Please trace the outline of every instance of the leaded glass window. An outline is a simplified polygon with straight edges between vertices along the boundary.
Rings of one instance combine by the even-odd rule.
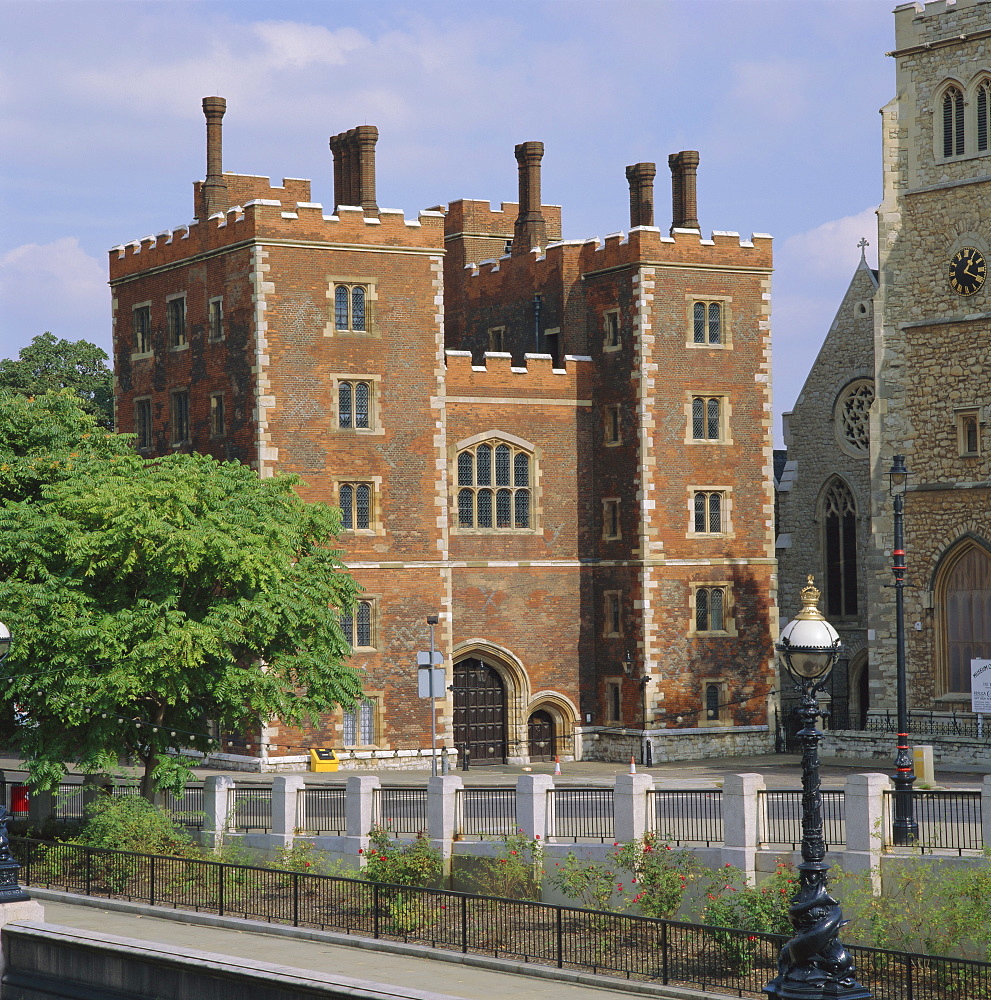
[[[531,455],[515,446],[499,441],[491,443],[482,442],[457,454],[458,522],[459,527],[508,530],[532,527],[531,494]]]
[[[364,285],[355,285],[337,284],[334,290],[334,326],[337,331],[363,333],[367,332],[367,319],[366,312],[367,290]]]
[[[962,92],[957,87],[949,87],[944,95],[942,111],[943,115],[943,156],[947,157],[963,155],[965,135],[964,124],[964,101]]]
[[[699,491],[694,494],[693,503],[693,516],[694,532],[699,533],[719,533],[723,531],[723,517],[722,508],[724,496],[721,491]]]
[[[719,440],[721,436],[721,419],[722,401],[720,397],[711,397],[697,396],[692,398],[692,435],[694,440]]]
[[[339,501],[342,514],[342,527],[346,530],[366,530],[371,528],[372,510],[372,486],[368,483],[342,483],[339,487]]]

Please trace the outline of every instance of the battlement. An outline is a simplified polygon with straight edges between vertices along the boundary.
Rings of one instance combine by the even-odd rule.
[[[943,41],[965,41],[969,34],[984,36],[990,29],[988,0],[934,0],[928,3],[907,3],[895,8],[895,29],[896,51],[888,54],[900,54],[899,50],[910,49],[919,46],[925,47]]]
[[[541,252],[533,251],[527,256],[505,256],[465,266],[470,276],[485,280],[489,278],[497,283],[519,274],[520,269],[531,269],[533,283],[539,286],[544,278],[571,268],[587,273],[628,265],[677,263],[681,266],[696,264],[700,267],[722,266],[727,267],[770,268],[772,260],[772,236],[763,233],[753,234],[748,241],[735,232],[713,231],[707,240],[696,230],[674,229],[669,237],[655,227],[636,227],[627,233],[617,232],[600,239],[558,241],[549,245]]]
[[[445,227],[448,238],[456,236],[496,236],[513,238],[515,222],[519,214],[519,202],[501,202],[499,209],[493,209],[489,200],[459,199],[446,206],[437,206],[437,210],[445,212]],[[547,229],[548,237],[556,241],[561,239],[562,229],[562,209],[560,205],[542,205],[541,210]]]
[[[237,206],[258,199],[279,201],[287,205],[293,205],[299,202],[308,203],[311,199],[311,181],[304,179],[284,178],[281,186],[274,186],[268,177],[257,175],[247,175],[225,172],[222,176],[227,188],[227,207]],[[198,211],[204,181],[195,181],[194,186],[194,212]]]
[[[110,249],[110,282],[250,240],[297,241],[332,244],[356,249],[378,246],[424,248],[443,252],[444,215],[435,211],[423,211],[414,219],[407,219],[401,210],[382,209],[377,216],[367,215],[360,207],[340,206],[336,215],[325,215],[322,204],[309,201],[310,181],[286,178],[283,188],[272,187],[266,178],[242,178],[251,182],[243,189],[278,196],[252,199],[209,217],[116,246]]]
[[[446,384],[448,396],[472,395],[476,396],[541,398],[552,399],[588,399],[592,390],[592,372],[591,357],[566,355],[563,368],[554,369],[551,354],[525,354],[525,367],[514,366],[511,353],[485,352],[483,365],[474,365],[471,352],[449,350],[445,352],[447,365]]]

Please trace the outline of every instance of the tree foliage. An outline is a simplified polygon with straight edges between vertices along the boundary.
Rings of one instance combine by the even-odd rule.
[[[19,733],[35,787],[53,788],[71,759],[92,774],[113,771],[121,753],[139,758],[144,766],[142,793],[180,788],[190,773],[182,757],[167,751],[183,747],[204,750],[207,720],[231,731],[274,717],[294,725],[360,697],[358,674],[345,663],[350,651],[339,625],[340,610],[352,606],[357,587],[330,546],[340,522],[337,511],[299,499],[295,476],[263,480],[243,465],[182,453],[147,462],[133,453],[125,437],[105,434],[65,393],[33,399],[0,395],[0,615],[15,635],[11,653],[0,672],[13,676],[7,694],[31,720]]]
[[[100,347],[84,340],[73,342],[57,338],[50,331],[33,338],[31,343],[22,349],[17,360],[0,359],[0,388],[23,395],[32,396],[67,388],[72,390],[78,397],[84,410],[96,416],[100,426],[110,428],[113,424],[113,373],[107,366],[108,356]]]

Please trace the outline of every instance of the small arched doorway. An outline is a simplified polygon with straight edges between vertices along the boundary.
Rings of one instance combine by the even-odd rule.
[[[539,709],[532,712],[528,720],[528,756],[531,761],[540,760],[553,760],[557,752],[556,745],[556,729],[554,719],[548,711]]]
[[[868,656],[867,650],[860,650],[850,663],[848,669],[848,727],[852,729],[865,730],[867,723],[870,706],[869,695],[869,679]]]
[[[477,658],[467,658],[454,665],[453,701],[454,707],[454,741],[460,755],[470,754],[470,764],[491,763],[505,763],[507,758],[506,695],[505,685],[499,673],[491,665]]]

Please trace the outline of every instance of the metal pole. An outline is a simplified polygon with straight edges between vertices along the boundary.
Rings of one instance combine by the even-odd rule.
[[[896,596],[896,658],[897,724],[898,732],[894,782],[895,814],[893,824],[893,843],[898,846],[910,846],[918,841],[918,825],[914,817],[913,786],[915,778],[908,742],[908,711],[907,706],[906,645],[904,614],[904,576],[906,567],[903,528],[904,494],[898,491],[894,495],[894,544],[892,554]],[[896,456],[896,465],[900,464]]]
[[[438,621],[437,616],[429,616],[428,620],[430,635],[430,663],[429,670],[430,696],[429,700],[431,720],[431,770],[432,776],[437,777],[436,744],[436,707],[434,687],[434,624]]]

